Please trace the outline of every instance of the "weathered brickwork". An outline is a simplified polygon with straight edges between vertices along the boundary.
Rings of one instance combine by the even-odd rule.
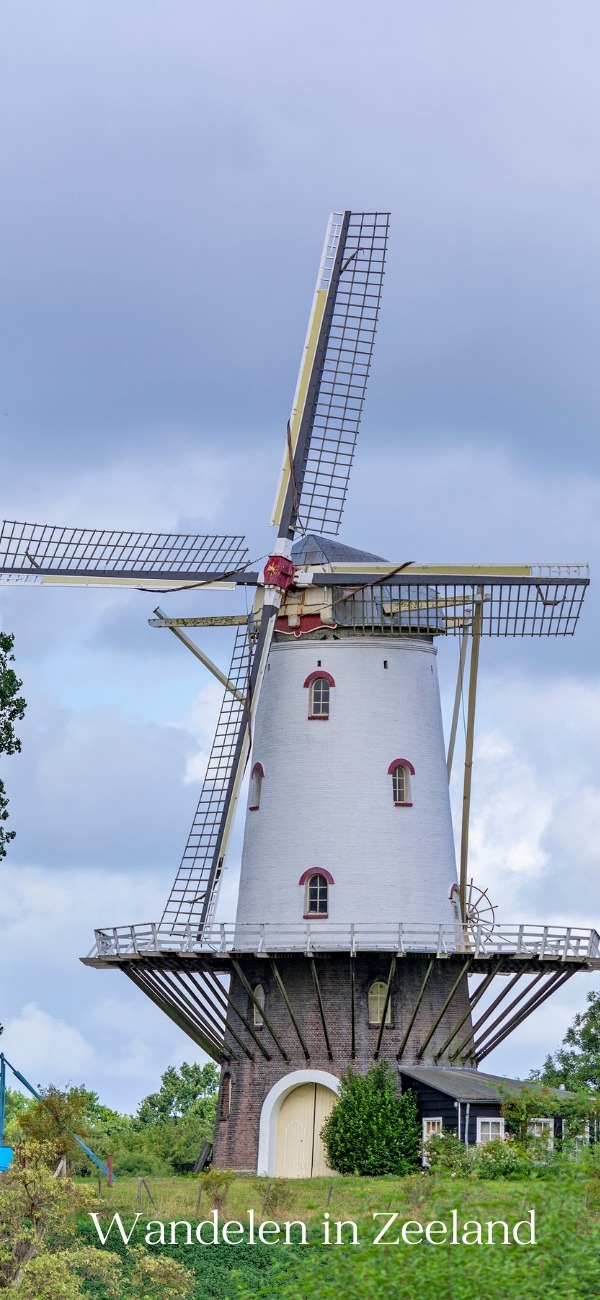
[[[266,1060],[236,1016],[230,1021],[253,1054],[253,1061],[244,1056],[232,1036],[227,1039],[232,1055],[231,1063],[224,1068],[215,1131],[214,1161],[217,1166],[256,1172],[260,1116],[264,1099],[275,1083],[293,1071],[308,1068],[323,1070],[340,1077],[349,1066],[364,1073],[373,1062],[379,1030],[368,1021],[368,989],[375,980],[387,982],[390,971],[390,957],[376,954],[332,955],[316,957],[315,962],[332,1056],[328,1053],[310,959],[298,956],[277,958],[277,967],[309,1054],[307,1059],[269,960],[256,958],[240,958],[240,966],[252,988],[259,982],[265,991],[265,1012],[287,1058],[283,1056],[266,1025],[256,1031],[271,1059]],[[431,1062],[449,1034],[468,1009],[468,986],[464,976],[421,1058],[418,1054],[465,961],[461,959],[436,960],[402,1057],[402,1065]],[[427,958],[398,958],[392,986],[392,1023],[383,1030],[380,1053],[399,1072],[397,1052],[414,1009],[429,963]],[[237,974],[231,976],[231,998],[252,1024],[252,1001]],[[471,1026],[468,1018],[449,1050],[453,1049]],[[352,967],[354,971],[354,1017],[352,1013]],[[448,1063],[447,1051],[438,1064]],[[354,1021],[354,1052],[351,1038]]]

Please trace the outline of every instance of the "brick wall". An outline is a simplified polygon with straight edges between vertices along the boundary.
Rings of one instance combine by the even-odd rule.
[[[379,1028],[368,1024],[367,992],[372,981],[389,979],[390,956],[362,953],[353,958],[341,953],[315,959],[332,1056],[328,1054],[310,962],[306,957],[283,957],[276,960],[278,969],[311,1058],[307,1060],[268,959],[242,958],[239,965],[252,987],[260,982],[265,990],[265,1012],[288,1058],[284,1059],[266,1026],[256,1031],[272,1059],[266,1061],[236,1016],[231,1019],[237,1033],[253,1053],[253,1061],[244,1056],[233,1038],[228,1039],[233,1059],[222,1071],[231,1075],[231,1104],[228,1118],[221,1118],[222,1098],[220,1091],[213,1158],[216,1166],[256,1172],[260,1117],[264,1098],[275,1083],[293,1071],[309,1068],[323,1070],[340,1077],[349,1066],[362,1073],[373,1063]],[[453,958],[436,961],[402,1058],[403,1065],[431,1062],[452,1028],[467,1010],[469,991],[464,977],[422,1058],[416,1055],[459,973],[463,961]],[[384,1028],[379,1055],[399,1071],[398,1049],[417,999],[428,964],[427,958],[399,958],[392,987],[392,1024]],[[238,975],[232,973],[230,991],[234,1001],[252,1024],[252,1003]],[[352,962],[354,967],[354,1057],[352,1051]],[[460,1032],[461,1038],[469,1029],[468,1019]],[[439,1063],[447,1063],[447,1053]]]

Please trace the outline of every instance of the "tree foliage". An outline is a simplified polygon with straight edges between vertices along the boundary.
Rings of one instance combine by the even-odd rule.
[[[18,1126],[27,1141],[43,1144],[47,1150],[52,1150],[56,1160],[64,1155],[70,1160],[79,1153],[80,1149],[74,1139],[74,1133],[86,1140],[89,1136],[89,1126],[85,1112],[86,1090],[81,1088],[71,1088],[67,1092],[52,1085],[40,1090],[40,1099],[21,1109],[17,1116]]]
[[[0,1289],[15,1288],[21,1300],[77,1300],[91,1294],[100,1294],[108,1300],[191,1300],[195,1288],[193,1275],[180,1263],[170,1257],[149,1255],[142,1247],[132,1248],[120,1255],[107,1250],[77,1244],[77,1214],[95,1208],[92,1192],[68,1179],[54,1177],[52,1170],[56,1150],[53,1143],[25,1142],[18,1157],[0,1180]]]
[[[570,1090],[590,1089],[600,1094],[600,993],[589,992],[587,996],[588,1007],[585,1011],[576,1015],[556,1053],[547,1057],[542,1070],[532,1072],[530,1079],[555,1087],[561,1084]]]
[[[25,699],[18,694],[22,684],[10,664],[15,660],[12,651],[14,640],[12,635],[0,632],[0,754],[11,755],[21,750],[21,743],[15,733],[14,724],[23,719],[26,706]],[[4,825],[8,817],[8,801],[3,783],[0,778],[0,858],[6,857],[6,844],[15,837],[15,831],[7,832]]]
[[[179,1069],[170,1066],[161,1077],[161,1086],[158,1091],[147,1096],[141,1103],[138,1109],[137,1117],[141,1125],[163,1123],[171,1119],[181,1119],[193,1114],[214,1118],[214,1109],[219,1080],[218,1068],[212,1063],[202,1065],[183,1062]]]
[[[395,1076],[386,1061],[373,1065],[364,1077],[348,1070],[341,1080],[341,1092],[321,1131],[330,1166],[341,1173],[374,1176],[387,1174],[404,1175],[417,1165],[420,1151],[420,1127],[418,1122],[416,1098],[410,1090],[399,1096]]]

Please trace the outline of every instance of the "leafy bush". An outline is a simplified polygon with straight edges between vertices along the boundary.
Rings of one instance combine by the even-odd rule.
[[[330,1167],[340,1173],[373,1176],[389,1174],[404,1175],[417,1165],[420,1153],[420,1128],[418,1120],[416,1099],[410,1090],[399,1096],[395,1077],[388,1063],[384,1061],[373,1066],[364,1077],[348,1070],[341,1080],[341,1092],[321,1131]]]
[[[469,1172],[472,1164],[471,1154],[462,1141],[451,1132],[444,1132],[429,1137],[426,1146],[426,1157],[428,1166],[433,1170],[446,1173],[457,1174],[465,1174]]]

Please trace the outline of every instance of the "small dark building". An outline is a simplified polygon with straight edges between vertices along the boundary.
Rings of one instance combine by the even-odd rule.
[[[436,1133],[452,1133],[468,1145],[482,1144],[505,1135],[505,1122],[501,1112],[502,1103],[510,1093],[517,1093],[529,1085],[522,1081],[485,1073],[476,1069],[429,1066],[404,1068],[400,1075],[402,1092],[410,1088],[416,1094],[424,1142]],[[560,1120],[541,1115],[530,1123],[538,1136],[546,1136],[550,1139],[560,1135]]]

